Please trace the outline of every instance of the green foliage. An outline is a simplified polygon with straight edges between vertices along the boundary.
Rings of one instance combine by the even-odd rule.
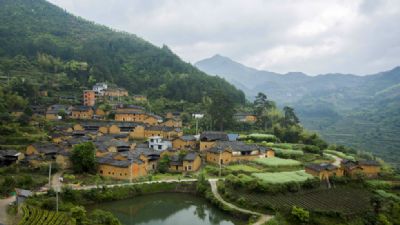
[[[310,212],[300,207],[293,206],[291,211],[291,215],[298,221],[301,223],[306,223],[308,222],[310,218]]]
[[[165,155],[159,160],[157,168],[158,172],[162,173],[166,173],[168,171],[169,165],[170,160],[168,155]]]
[[[261,179],[263,183],[274,184],[281,184],[291,182],[303,182],[309,179],[315,178],[311,175],[302,170],[298,170],[300,171],[281,172],[273,173],[253,173],[252,176]]]
[[[79,144],[78,144],[74,146],[70,159],[71,159],[73,169],[75,173],[84,173],[82,172],[95,173],[97,170],[97,162],[95,156],[95,147],[93,143],[91,142],[87,142]]]
[[[82,86],[92,85],[94,81],[108,81],[126,89],[132,93],[138,93],[145,94],[153,99],[163,97],[176,100],[184,100],[197,103],[201,102],[203,96],[210,96],[215,90],[224,90],[231,102],[243,103],[245,99],[243,92],[238,90],[221,78],[208,76],[188,63],[184,62],[166,46],[159,48],[134,35],[123,32],[118,32],[71,15],[64,10],[43,0],[35,1],[15,0],[4,0],[0,9],[0,20],[4,23],[0,28],[0,57],[3,57],[2,70],[11,75],[22,74],[36,80],[47,72],[46,79],[53,79],[54,75],[65,74],[69,81],[59,87],[78,90],[76,82]],[[43,80],[44,85],[50,84]]]
[[[220,130],[223,131],[225,127],[232,123],[233,119],[234,111],[234,102],[230,100],[229,96],[224,92],[220,91],[216,91],[211,95],[210,100],[211,98],[211,103],[208,108],[208,112],[212,119],[212,121],[215,127]]]
[[[282,159],[277,157],[274,157],[270,158],[259,158],[254,160],[254,162],[258,163],[264,166],[271,167],[294,167],[299,166],[302,164],[299,161],[290,159]]]
[[[89,218],[90,224],[97,225],[121,225],[121,222],[111,213],[103,210],[97,209],[96,209],[90,214]]]
[[[73,224],[71,220],[66,213],[52,211],[44,210],[34,207],[27,206],[23,205],[21,208],[22,210],[23,216],[18,225],[38,224],[49,225],[71,225]]]

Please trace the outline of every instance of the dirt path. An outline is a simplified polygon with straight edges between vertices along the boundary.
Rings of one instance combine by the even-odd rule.
[[[218,192],[217,185],[217,179],[209,179],[209,182],[211,186],[212,191],[215,197],[221,202],[229,207],[241,212],[248,214],[256,215],[260,217],[259,220],[254,223],[254,225],[262,225],[274,217],[271,215],[262,214],[257,212],[252,211],[238,207],[235,205],[225,201],[219,194]]]
[[[10,219],[7,213],[7,209],[8,205],[16,200],[15,196],[10,197],[5,199],[0,199],[0,224],[9,224],[9,219]]]

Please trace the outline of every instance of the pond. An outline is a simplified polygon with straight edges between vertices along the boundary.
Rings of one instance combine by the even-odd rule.
[[[174,193],[165,193],[161,194],[156,194],[141,196],[129,199],[92,205],[87,207],[88,211],[95,209],[100,209],[112,212],[124,225],[208,225],[221,225],[246,224],[245,222],[231,216],[212,205],[204,199],[190,194]]]

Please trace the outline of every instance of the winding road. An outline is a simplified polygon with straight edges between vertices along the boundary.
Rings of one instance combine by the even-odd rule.
[[[209,184],[210,182],[212,192],[217,199],[221,202],[229,207],[241,212],[248,214],[255,215],[259,216],[259,220],[254,223],[253,225],[260,225],[264,224],[274,217],[271,215],[263,214],[245,209],[239,207],[233,204],[226,201],[222,198],[218,192],[217,183],[218,179],[209,179]]]
[[[10,223],[9,219],[10,219],[7,213],[7,209],[8,205],[16,200],[15,196],[12,196],[4,199],[0,199],[0,224],[8,224]]]

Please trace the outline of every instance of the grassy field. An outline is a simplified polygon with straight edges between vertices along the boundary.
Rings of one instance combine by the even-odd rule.
[[[354,160],[354,157],[349,155],[346,155],[345,153],[333,150],[324,150],[324,153],[326,153],[334,155],[344,159],[353,160]]]
[[[273,148],[273,149],[275,152],[277,156],[288,157],[294,157],[303,156],[304,154],[304,152],[300,150],[283,149],[277,148]]]
[[[240,171],[252,173],[260,172],[261,170],[257,168],[247,165],[243,164],[242,164],[233,164],[235,165],[230,165],[226,167],[228,169],[232,171]]]
[[[271,167],[290,167],[299,166],[302,164],[299,161],[290,159],[284,159],[276,157],[271,157],[273,158],[261,158],[253,160],[255,161],[255,162],[264,166]]]
[[[263,182],[273,184],[280,184],[294,181],[297,182],[303,182],[309,179],[313,179],[313,176],[307,173],[303,170],[298,170],[300,171],[279,172],[273,173],[254,173],[251,175],[262,180]]]
[[[287,210],[294,206],[298,206],[311,211],[326,212],[338,212],[347,215],[361,213],[369,209],[370,207],[370,199],[373,194],[364,189],[352,187],[343,186],[330,189],[320,189],[292,194],[263,194],[251,193],[229,190],[230,194],[235,196],[244,198],[246,202],[252,203],[257,203],[271,209],[283,210]]]

